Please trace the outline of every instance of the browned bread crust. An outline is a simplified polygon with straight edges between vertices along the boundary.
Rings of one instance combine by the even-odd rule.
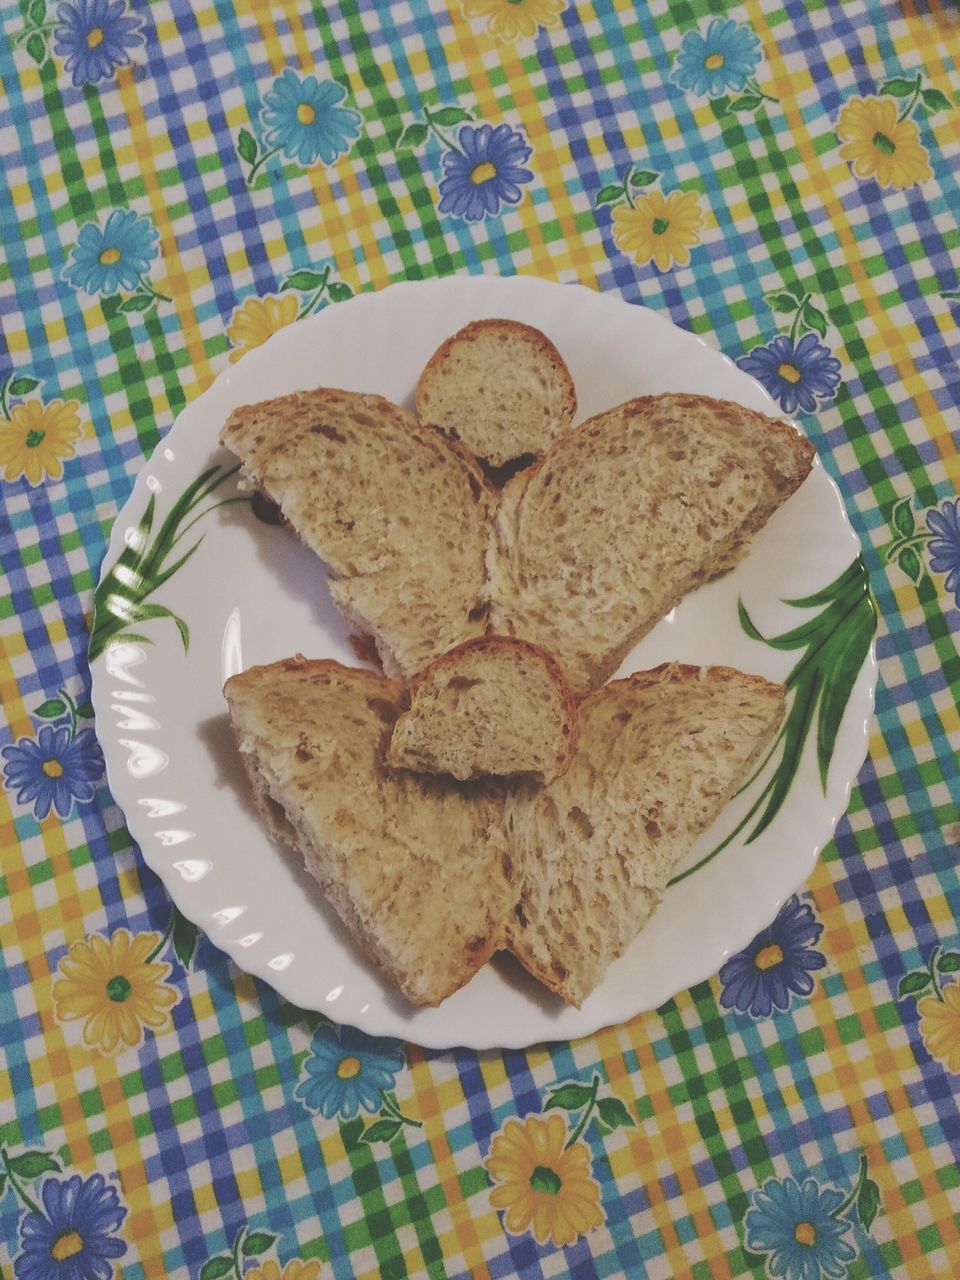
[[[508,776],[527,772],[543,780],[558,776],[567,769],[576,749],[576,703],[558,664],[545,649],[512,637],[490,634],[469,640],[433,661],[411,685],[411,708],[398,720],[387,756],[388,764],[450,775],[460,780],[489,775]]]
[[[558,436],[569,428],[576,411],[576,393],[571,375],[557,348],[541,330],[514,320],[492,318],[471,322],[441,344],[421,373],[416,392],[416,408],[420,419],[458,440],[496,469],[519,457],[544,453]]]

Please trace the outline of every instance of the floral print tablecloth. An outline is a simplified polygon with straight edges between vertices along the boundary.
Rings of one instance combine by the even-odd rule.
[[[949,1277],[960,1273],[960,888],[958,884],[960,531],[957,394],[960,304],[960,21],[948,0],[788,0],[784,4],[533,0],[311,4],[164,0],[26,0],[1,5],[0,686],[1,693],[0,1274],[20,1280],[167,1277],[315,1280],[318,1276],[831,1277]],[[719,974],[651,1013],[578,1042],[503,1053],[438,1052],[362,1035],[290,1006],[236,968],[178,913],[133,846],[107,788],[89,694],[88,642],[93,593],[110,528],[139,470],[183,407],[225,366],[282,326],[388,282],[455,272],[526,273],[587,284],[659,310],[732,358],[801,421],[846,500],[879,611],[877,712],[868,757],[836,834],[809,881]]]

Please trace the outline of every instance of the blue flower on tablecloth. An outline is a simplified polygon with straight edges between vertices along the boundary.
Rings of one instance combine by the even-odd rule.
[[[18,804],[33,805],[36,820],[44,820],[53,806],[61,818],[68,817],[74,801],[89,802],[94,796],[94,783],[103,775],[104,763],[100,747],[92,730],[83,730],[74,735],[69,725],[55,726],[45,725],[40,728],[37,739],[23,737],[16,744],[4,747],[1,753],[6,762],[3,768],[5,789],[15,792]]]
[[[304,1064],[304,1071],[293,1095],[310,1110],[330,1119],[337,1115],[350,1119],[360,1111],[375,1112],[381,1108],[381,1092],[393,1089],[396,1075],[404,1066],[404,1055],[399,1041],[385,1038],[371,1038],[350,1027],[322,1026],[314,1035],[310,1052]]]
[[[158,232],[148,219],[126,209],[114,209],[110,213],[102,230],[96,223],[87,223],[81,229],[63,274],[69,284],[88,293],[113,294],[121,290],[134,290],[139,286],[157,252]]]
[[[361,116],[354,110],[336,105],[346,97],[347,88],[333,80],[319,81],[313,74],[301,79],[288,67],[274,82],[272,89],[264,95],[261,119],[264,131],[264,142],[268,147],[281,149],[287,158],[305,167],[313,165],[318,159],[328,166],[347,153],[360,132]]]
[[[439,212],[463,217],[468,221],[478,221],[489,215],[497,215],[502,204],[517,204],[522,197],[522,185],[532,181],[533,173],[522,165],[533,153],[522,134],[505,124],[494,127],[487,123],[479,126],[465,125],[458,131],[458,148],[452,146],[444,152],[442,160],[444,175],[439,185],[441,197]]]
[[[928,511],[926,519],[927,526],[934,538],[928,543],[927,550],[930,557],[930,567],[933,572],[947,575],[944,584],[946,590],[954,593],[956,604],[960,609],[960,499],[943,501],[941,508]]]
[[[109,78],[117,68],[130,64],[129,50],[145,44],[141,16],[128,11],[126,0],[75,0],[71,3],[60,3],[56,9],[58,24],[53,31],[55,52],[65,58],[65,69],[72,73],[73,85],[92,84]]]
[[[820,1280],[821,1276],[841,1280],[846,1274],[846,1264],[856,1258],[856,1248],[844,1237],[851,1228],[850,1221],[835,1215],[844,1200],[842,1193],[833,1187],[821,1188],[815,1180],[809,1178],[801,1185],[789,1177],[781,1181],[770,1179],[753,1196],[753,1204],[744,1217],[746,1249],[768,1255],[767,1270],[769,1275],[787,1280]]]
[[[723,1007],[758,1017],[769,1016],[774,1008],[784,1012],[789,1007],[791,995],[809,996],[815,987],[811,972],[825,967],[825,956],[811,946],[821,935],[824,927],[815,917],[810,906],[794,895],[781,908],[772,924],[756,936],[749,946],[729,959],[718,972],[722,990],[720,1002]]]
[[[713,18],[702,36],[699,31],[690,30],[683,37],[670,80],[680,88],[698,95],[714,98],[727,92],[740,93],[755,71],[761,56],[759,39],[749,27],[739,25],[731,19]]]
[[[840,380],[840,363],[812,333],[807,333],[797,342],[787,334],[777,335],[769,344],[756,347],[737,361],[738,366],[759,381],[780,404],[785,413],[792,414],[799,408],[802,412],[815,412],[819,400],[833,398]]]
[[[114,1273],[114,1261],[127,1251],[127,1242],[115,1235],[128,1211],[120,1202],[116,1189],[107,1186],[102,1174],[96,1173],[86,1180],[77,1174],[65,1179],[47,1178],[41,1189],[42,1212],[30,1211],[25,1214],[20,1225],[21,1252],[13,1263],[15,1280],[110,1280]]]

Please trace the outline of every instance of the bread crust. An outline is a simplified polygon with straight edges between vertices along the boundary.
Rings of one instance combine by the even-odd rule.
[[[443,381],[457,376],[451,366],[462,349],[477,341],[491,336],[524,345],[540,368],[553,384],[558,403],[556,433],[569,429],[577,408],[576,389],[567,365],[554,343],[540,330],[528,324],[507,318],[486,318],[469,323],[445,340],[430,357],[419,378],[415,395],[416,411],[421,421],[448,433],[459,430],[454,423],[448,426],[437,421],[431,403]],[[473,449],[475,453],[493,466],[499,468],[524,455],[536,456],[544,452],[539,438],[528,437],[509,440],[504,438],[494,450]],[[464,441],[472,448],[469,440]]]
[[[662,393],[636,397],[596,414],[574,427],[518,477],[515,483],[528,486],[539,471],[555,460],[558,453],[576,438],[596,436],[603,422],[613,415],[627,413],[631,416],[640,416],[664,401],[671,400],[680,408],[693,412],[707,406],[722,419],[734,425],[741,423],[748,418],[779,436],[788,448],[798,469],[810,470],[816,455],[815,447],[798,429],[782,419],[763,414],[729,400],[689,393]]]
[[[659,902],[672,869],[697,837],[720,813],[745,780],[783,722],[786,689],[757,675],[747,675],[727,666],[702,667],[684,663],[665,663],[612,682],[581,701],[581,752],[588,752],[593,765],[577,764],[578,774],[536,794],[530,789],[518,795],[505,814],[517,846],[518,870],[511,887],[517,905],[506,927],[509,950],[535,978],[568,1003],[578,1008],[612,963],[640,932]],[[621,808],[628,800],[641,820],[650,794],[656,791],[654,772],[665,766],[670,755],[642,746],[646,718],[639,736],[629,737],[628,767],[637,771],[637,787],[623,787],[622,762],[612,775],[604,772],[605,758],[619,748],[616,742],[608,740],[610,719],[638,722],[633,694],[653,691],[654,701],[639,704],[655,724],[674,703],[670,690],[691,690],[701,685],[709,686],[710,700],[701,708],[723,707],[726,688],[751,704],[742,725],[754,722],[748,738],[740,731],[737,765],[725,756],[725,768],[719,769],[720,753],[698,780],[696,799],[680,802],[675,795],[664,812],[659,803],[650,810],[665,829],[624,821]],[[598,794],[620,814],[614,826],[615,841],[604,836],[595,892],[582,867],[567,861],[578,848],[561,816],[576,805],[588,827],[580,846],[587,849],[594,823],[602,830],[607,815],[597,803]],[[595,920],[604,900],[599,880],[611,876],[626,914],[602,917],[610,923],[610,937],[600,945],[602,968],[585,958],[592,954],[586,920]],[[566,899],[568,885],[583,921],[575,925],[581,940],[580,954],[567,950],[552,933],[551,915]],[[690,721],[690,703],[677,713],[676,736],[701,742],[702,723]],[[551,867],[536,858],[540,851],[557,859],[559,881],[550,882]],[[719,791],[707,787],[711,769],[718,770]],[[680,821],[681,834],[666,835],[672,821]],[[560,829],[540,826],[546,814]],[[681,775],[670,785],[683,787]]]
[[[299,851],[308,870],[365,955],[414,1005],[433,1006],[462,986],[503,944],[501,901],[506,890],[491,881],[499,871],[497,843],[487,825],[498,820],[501,792],[478,786],[456,788],[448,782],[390,781],[381,761],[393,724],[409,703],[407,688],[374,672],[347,667],[332,659],[308,659],[299,654],[279,662],[254,666],[229,678],[224,685],[233,733],[255,804],[274,838]],[[387,874],[398,882],[401,902],[415,902],[422,917],[432,919],[438,906],[437,895],[453,892],[453,873],[444,856],[456,857],[458,849],[462,860],[468,848],[473,856],[471,867],[458,863],[471,878],[475,892],[466,916],[458,916],[431,936],[444,935],[439,953],[422,956],[422,967],[404,967],[403,955],[392,948],[390,933],[376,927],[377,903],[355,896],[350,881],[360,871],[356,859],[365,861],[367,881]],[[357,737],[360,749],[350,759],[342,801],[334,794],[319,827],[310,824],[312,812],[304,790],[317,760],[318,741],[332,733],[335,752],[339,749],[338,724]],[[267,696],[282,686],[288,703],[292,696],[307,709],[301,725],[285,722],[277,728],[271,758],[264,756],[272,730]],[[421,840],[422,853],[409,853],[388,872],[372,861],[394,834],[391,820],[402,816],[407,815],[398,846]],[[349,795],[359,796],[358,784],[367,795],[381,790],[384,798],[362,817],[358,844]],[[310,702],[309,690],[339,685],[356,709],[343,718],[343,703]],[[305,761],[298,774],[292,767],[292,754]],[[343,819],[331,816],[341,803],[348,809]],[[356,776],[355,769],[371,770],[365,783]],[[453,832],[455,846],[447,849],[443,840]],[[385,823],[380,838],[371,822]],[[411,929],[417,921],[407,914],[404,919]],[[480,884],[490,896],[481,901]],[[369,913],[365,922],[359,904]],[[393,902],[388,891],[382,902]],[[422,804],[423,823],[416,806]]]
[[[811,443],[789,424],[717,398],[672,394],[638,397],[588,419],[561,438],[544,456],[509,482],[501,492],[496,515],[496,535],[488,551],[487,572],[491,602],[491,626],[542,645],[555,655],[578,699],[607,681],[636,643],[693,588],[729,570],[743,555],[751,538],[808,476],[816,454]],[[672,460],[673,439],[665,424],[683,423],[678,456],[693,455],[711,480],[710,489],[691,478],[688,491],[685,465]],[[682,565],[663,539],[671,524],[660,515],[662,503],[667,510],[682,508],[690,531],[679,544]],[[719,520],[697,524],[703,503]],[[615,492],[612,480],[628,467],[622,488]],[[630,508],[617,520],[615,503]]]
[[[576,701],[560,666],[549,652],[540,646],[514,637],[491,632],[464,642],[432,661],[410,685],[410,711],[415,714],[418,694],[434,681],[442,681],[446,673],[453,674],[466,658],[472,655],[489,656],[507,654],[523,654],[534,660],[541,668],[553,685],[560,701],[562,720],[566,729],[563,756],[549,773],[551,779],[564,773],[569,766],[576,752],[578,733]],[[387,761],[391,764],[399,763],[388,750]]]

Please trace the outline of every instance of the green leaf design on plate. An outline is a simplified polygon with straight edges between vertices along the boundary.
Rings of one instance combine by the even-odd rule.
[[[95,715],[95,711],[91,702],[87,700],[78,705],[76,711],[78,718],[92,719]]]
[[[876,1216],[880,1206],[880,1192],[877,1184],[869,1178],[863,1182],[857,1201],[857,1213],[865,1230],[869,1230]]]
[[[902,548],[898,554],[897,561],[902,571],[909,576],[914,583],[919,583],[924,571],[922,562],[913,547],[907,546]]]
[[[127,544],[115,564],[101,580],[94,595],[94,618],[88,658],[92,663],[108,646],[123,643],[150,643],[149,637],[129,628],[144,622],[166,619],[172,620],[178,628],[185,652],[189,643],[189,629],[186,622],[164,605],[146,603],[147,599],[175,574],[192,556],[203,540],[203,534],[182,554],[173,555],[185,534],[200,520],[225,502],[248,500],[244,498],[224,499],[197,512],[197,508],[240,468],[214,466],[204,471],[181,495],[154,535],[153,528],[156,512],[156,497],[152,493],[138,525],[128,533]]]
[[[27,10],[27,18],[30,23],[39,25],[43,20],[46,14],[46,0],[32,0]]]
[[[12,396],[21,397],[26,395],[39,386],[39,380],[29,376],[21,375],[12,379],[8,387],[8,391]]]
[[[185,918],[175,906],[171,908],[173,914],[172,945],[177,959],[184,969],[189,970],[192,966],[193,960],[200,940],[200,932],[197,926]]]
[[[950,101],[944,93],[935,88],[929,88],[922,91],[921,100],[924,107],[929,114],[936,114],[944,110],[952,110]]]
[[[224,1255],[218,1255],[205,1262],[199,1271],[199,1280],[220,1280],[234,1271],[234,1265],[232,1257]]]
[[[960,952],[944,952],[939,955],[936,966],[938,971],[943,973],[960,971]]]
[[[404,128],[397,141],[396,150],[418,150],[428,139],[430,132],[429,126],[420,122],[416,122]]]
[[[9,1159],[9,1167],[17,1177],[29,1180],[35,1180],[43,1174],[49,1172],[59,1172],[61,1168],[60,1163],[53,1157],[42,1151],[27,1151]]]
[[[593,1095],[593,1090],[590,1086],[576,1082],[567,1082],[554,1089],[551,1093],[545,1105],[545,1109],[557,1107],[572,1111],[577,1110],[590,1102]]]
[[[612,204],[625,197],[625,191],[623,186],[619,184],[610,184],[601,188],[595,199],[595,207],[601,207],[608,204]]]
[[[892,523],[899,533],[905,536],[911,536],[915,530],[915,519],[912,509],[910,497],[906,497],[899,500],[894,506],[892,513]]]
[[[917,88],[916,81],[902,77],[894,77],[884,83],[881,87],[881,93],[899,97],[907,97]]]
[[[44,719],[55,719],[67,713],[67,706],[59,697],[45,701],[33,713],[34,716]]]
[[[253,164],[256,160],[258,152],[258,148],[256,140],[251,132],[245,128],[241,128],[238,137],[237,150],[241,159],[248,164]]]
[[[243,1241],[241,1251],[245,1257],[252,1257],[263,1253],[270,1248],[279,1237],[275,1234],[263,1231],[257,1231],[249,1234]]]
[[[772,638],[764,637],[754,625],[741,601],[738,614],[746,635],[781,651],[804,650],[785,681],[789,707],[787,718],[768,753],[740,792],[754,788],[772,760],[779,756],[770,775],[750,809],[728,836],[699,862],[670,881],[677,884],[710,861],[755,820],[744,843],[753,842],[775,819],[796,777],[807,741],[816,721],[816,753],[821,784],[824,788],[842,717],[855,682],[869,651],[877,624],[876,609],[869,590],[869,578],[860,556],[826,588],[808,597],[784,600],[791,608],[821,608],[814,617],[793,630]]]
[[[597,1110],[599,1117],[610,1130],[619,1127],[635,1127],[636,1123],[625,1105],[618,1097],[604,1097],[597,1100]]]
[[[930,972],[919,970],[908,974],[900,980],[898,987],[898,998],[904,998],[908,996],[915,996],[925,989],[932,981]]]
[[[327,290],[328,296],[332,302],[342,302],[348,300],[354,296],[353,289],[348,284],[338,281],[334,281],[329,286]]]
[[[395,1138],[402,1128],[402,1121],[389,1117],[377,1120],[360,1135],[360,1140],[369,1144],[380,1141],[389,1142]]]

